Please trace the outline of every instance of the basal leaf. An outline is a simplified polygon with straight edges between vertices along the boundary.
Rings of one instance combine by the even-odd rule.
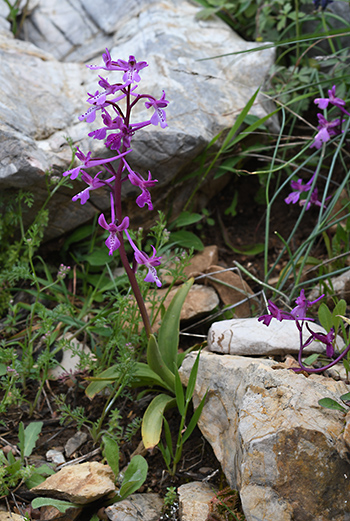
[[[166,408],[176,404],[176,400],[168,395],[160,394],[154,398],[147,408],[143,416],[141,432],[144,445],[146,449],[150,449],[156,446],[159,442],[161,434],[163,422],[163,416]]]

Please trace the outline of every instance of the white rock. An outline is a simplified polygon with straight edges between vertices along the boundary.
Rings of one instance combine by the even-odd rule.
[[[58,450],[52,449],[46,452],[46,460],[54,463],[57,465],[59,465],[66,462],[65,458],[62,452]]]
[[[300,345],[299,340],[299,332],[295,325],[294,321],[284,321],[272,320],[269,326],[265,325],[256,318],[248,318],[246,319],[236,319],[226,320],[214,323],[210,328],[208,334],[208,349],[211,351],[225,354],[244,355],[258,355],[291,354],[299,352]],[[306,354],[315,353],[321,353],[325,351],[325,345],[319,342],[314,341],[302,351]],[[311,329],[316,332],[321,332],[325,334],[327,332],[321,326],[314,324],[310,324]],[[337,341],[338,348],[342,348],[344,344],[343,340],[338,336]],[[310,335],[304,327],[303,340],[306,341]]]
[[[148,127],[137,133],[133,139],[132,167],[141,173],[151,170],[153,177],[159,181],[152,191],[153,200],[157,202],[157,209],[165,208],[171,191],[173,206],[181,208],[194,188],[189,182],[174,192],[171,182],[186,169],[192,168],[193,160],[219,132],[231,126],[252,95],[263,82],[274,60],[274,49],[210,59],[228,52],[244,51],[257,46],[256,42],[246,42],[217,17],[203,22],[195,19],[200,7],[185,0],[114,0],[87,0],[82,8],[79,2],[40,0],[26,21],[24,30],[36,45],[0,34],[0,144],[0,189],[16,188],[35,189],[35,206],[23,216],[30,222],[47,196],[43,173],[51,166],[58,176],[70,163],[71,153],[64,137],[69,135],[85,154],[89,149],[94,156],[106,155],[105,143],[88,137],[88,133],[102,125],[99,119],[92,126],[77,119],[86,109],[86,92],[96,92],[98,72],[118,82],[121,75],[88,70],[80,61],[103,63],[101,54],[107,45],[114,60],[134,54],[138,60],[147,60],[150,66],[142,71],[139,91],[159,96],[163,88],[170,102],[167,114],[168,128]],[[87,204],[72,203],[70,198],[82,189],[77,181],[73,189],[61,189],[50,204],[50,225],[46,231],[46,239],[54,238],[93,218],[97,208],[102,211],[109,208],[109,195],[107,190],[95,190]],[[134,226],[154,224],[154,213],[141,210],[135,204],[136,188],[125,183],[126,213],[132,215]],[[253,105],[251,112],[261,118],[273,109],[263,107],[263,97]],[[142,103],[132,122],[150,118]],[[51,52],[61,59],[68,57],[71,62],[60,63]]]
[[[207,400],[198,424],[203,434],[212,446],[230,486],[240,492],[243,508],[247,521],[298,521],[329,520],[346,521],[350,516],[350,465],[346,446],[342,437],[344,426],[344,416],[342,412],[321,408],[317,400],[327,397],[337,400],[350,389],[343,383],[318,375],[305,376],[286,369],[273,369],[274,361],[202,352],[194,394],[195,408],[208,389]],[[186,357],[181,368],[181,379],[186,386],[196,355],[192,354]]]

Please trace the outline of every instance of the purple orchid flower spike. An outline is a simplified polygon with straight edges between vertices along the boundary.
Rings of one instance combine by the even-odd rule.
[[[88,184],[88,187],[83,190],[73,197],[72,201],[76,202],[79,198],[81,200],[81,204],[85,204],[90,196],[90,191],[97,189],[104,186],[108,183],[112,182],[116,178],[114,176],[104,181],[99,179],[98,176],[103,172],[101,171],[96,174],[94,178],[85,172],[83,172],[81,179]]]
[[[136,202],[139,207],[143,208],[146,203],[149,210],[153,210],[153,206],[151,200],[150,191],[149,193],[148,188],[152,187],[158,182],[156,179],[152,179],[150,171],[148,173],[148,179],[146,180],[138,173],[133,171],[130,167],[127,162],[123,160],[124,163],[129,173],[128,177],[131,183],[141,189],[142,193],[137,197]]]
[[[170,103],[165,98],[165,91],[163,90],[162,96],[159,100],[149,97],[149,101],[145,102],[145,105],[147,109],[152,107],[156,110],[150,120],[151,124],[157,126],[159,123],[162,129],[168,126],[166,120],[166,114],[163,109]]]
[[[306,315],[307,309],[320,300],[324,297],[324,293],[314,301],[310,301],[306,299],[304,289],[302,289],[300,293],[300,295],[295,301],[297,305],[296,307],[292,309],[291,314],[293,316],[295,320],[303,320],[307,319]]]
[[[311,179],[305,184],[303,184],[302,179],[298,179],[298,181],[291,181],[291,188],[294,190],[285,198],[285,202],[288,204],[293,203],[291,204],[296,204],[299,200],[301,193],[309,191],[311,187],[314,178],[314,174]]]
[[[317,115],[319,122],[318,128],[319,132],[315,135],[314,142],[310,146],[310,148],[316,147],[317,149],[321,148],[322,144],[330,140],[332,137],[341,133],[340,126],[345,121],[338,118],[330,122],[326,120],[326,119],[322,114],[318,113]]]
[[[158,287],[162,287],[162,283],[158,277],[155,267],[161,265],[161,257],[156,257],[156,250],[152,244],[153,255],[150,257],[144,252],[142,252],[138,249],[129,235],[128,231],[125,231],[130,244],[134,251],[134,257],[137,265],[143,265],[148,268],[148,272],[144,280],[144,281],[153,283],[154,281]]]
[[[110,55],[108,48],[106,48],[106,53],[102,53],[102,58],[104,62],[105,66],[90,65],[86,65],[89,69],[94,70],[98,70],[100,69],[113,71],[111,70],[119,70],[117,67],[116,62],[113,62]]]
[[[146,61],[137,62],[134,56],[130,55],[127,62],[120,59],[115,62],[111,62],[116,66],[114,70],[124,71],[125,73],[123,76],[123,82],[130,84],[136,82],[140,82],[141,78],[138,72],[149,65]]]
[[[103,213],[99,217],[98,222],[101,227],[110,232],[109,236],[105,242],[106,245],[109,250],[109,255],[112,255],[114,251],[118,249],[120,245],[120,241],[117,236],[118,232],[126,231],[129,225],[129,218],[127,217],[124,218],[120,225],[116,225],[115,220],[114,201],[112,193],[111,196],[111,222],[109,225],[106,221]]]

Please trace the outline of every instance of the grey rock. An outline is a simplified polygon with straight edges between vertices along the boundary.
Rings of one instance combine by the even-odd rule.
[[[147,494],[133,494],[128,497],[128,499],[122,501],[114,504],[106,508],[105,511],[110,521],[158,521],[163,505],[163,501],[156,493],[149,493]]]
[[[65,449],[65,453],[68,458],[86,442],[88,437],[87,433],[80,431],[77,432],[77,433],[66,442]]]
[[[344,382],[338,382],[320,375],[305,376],[285,369],[273,369],[274,361],[202,352],[194,394],[195,408],[208,389],[207,400],[198,423],[200,429],[213,448],[230,486],[240,492],[243,508],[247,521],[263,520],[268,521],[347,521],[350,516],[350,466],[347,449],[342,434],[344,427],[344,416],[341,412],[323,408],[317,404],[319,399],[329,397],[339,402],[339,397],[350,390]],[[180,371],[182,382],[186,385],[196,356],[194,352],[186,357]]]
[[[294,321],[286,321],[280,322],[273,319],[268,327],[254,318],[246,318],[244,319],[236,319],[226,320],[214,323],[210,328],[208,334],[208,349],[214,352],[235,355],[268,355],[295,354],[299,352],[300,345],[299,338],[299,332],[296,327]],[[319,342],[314,341],[302,351],[306,354],[315,353],[321,353],[325,351],[325,345]],[[323,327],[318,325],[312,324],[311,329],[316,332],[327,333]],[[341,349],[344,345],[343,340],[338,335],[337,340],[337,347]],[[304,327],[303,340],[306,342],[310,335]]]
[[[179,513],[181,521],[201,521],[206,520],[210,510],[209,506],[211,500],[215,497],[216,488],[207,483],[199,482],[192,482],[182,485],[178,488],[179,502]]]
[[[35,191],[36,204],[25,216],[25,223],[30,222],[46,197],[45,172],[50,166],[54,175],[59,175],[70,165],[71,153],[64,136],[69,136],[85,153],[90,149],[93,155],[107,155],[104,144],[87,137],[88,132],[99,126],[98,121],[91,125],[77,119],[86,109],[86,92],[95,91],[98,71],[89,71],[81,61],[102,63],[101,54],[107,45],[113,57],[127,59],[131,53],[150,64],[142,73],[142,81],[139,89],[160,96],[163,88],[171,102],[167,112],[169,127],[164,130],[152,126],[136,134],[133,142],[132,167],[143,174],[150,170],[159,181],[152,194],[156,209],[165,208],[170,190],[175,214],[183,205],[194,187],[189,183],[175,191],[170,182],[193,169],[192,161],[219,131],[230,127],[255,90],[262,84],[274,59],[274,51],[270,49],[257,52],[211,59],[228,51],[246,50],[257,45],[244,41],[219,19],[198,22],[195,16],[200,7],[183,0],[152,0],[125,2],[120,0],[111,3],[106,0],[52,2],[48,0],[40,0],[33,8],[25,24],[25,31],[35,44],[14,39],[0,32],[0,91],[2,102],[0,109],[0,188],[8,194],[21,188]],[[47,240],[56,237],[91,219],[98,212],[109,207],[109,194],[102,190],[96,191],[85,205],[71,202],[71,197],[80,190],[80,183],[76,182],[73,190],[66,188],[59,191],[50,203],[50,226],[46,234]],[[135,204],[136,189],[132,186],[125,190],[125,212],[131,216],[133,226],[150,226],[155,213],[139,211]],[[263,117],[271,109],[263,107],[263,97],[250,112]],[[142,119],[146,113],[144,108],[136,116]]]

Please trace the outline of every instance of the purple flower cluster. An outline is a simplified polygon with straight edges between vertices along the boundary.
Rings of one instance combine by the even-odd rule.
[[[300,206],[304,206],[306,203],[306,211],[313,205],[322,207],[322,203],[318,198],[318,188],[315,186],[307,203],[306,200],[301,198],[301,196],[304,192],[308,192],[311,188],[314,180],[315,173],[305,185],[301,179],[291,181],[291,187],[293,191],[284,199],[287,204],[296,204],[298,201]],[[325,143],[333,137],[342,133],[341,127],[345,120],[339,117],[329,122],[322,113],[317,114],[319,124],[318,127],[318,132],[309,148],[315,147],[316,149],[320,149],[323,143]],[[328,92],[328,98],[317,98],[313,101],[321,109],[326,109],[329,105],[337,107],[341,112],[343,114],[350,116],[350,114],[345,108],[345,101],[342,99],[335,96],[336,86],[334,85]],[[328,2],[322,2],[322,8],[325,8]],[[323,207],[326,208],[325,204]]]
[[[103,124],[100,128],[87,134],[94,139],[103,140],[107,149],[114,151],[114,155],[108,158],[96,157],[92,158],[90,150],[86,155],[77,147],[76,156],[82,164],[63,173],[63,176],[68,176],[74,181],[81,173],[81,179],[86,185],[84,189],[73,197],[73,201],[79,200],[82,205],[88,201],[91,191],[106,186],[110,191],[111,211],[111,218],[108,224],[104,214],[99,215],[98,224],[110,234],[105,243],[111,256],[116,250],[120,251],[123,264],[130,276],[130,265],[126,266],[123,237],[124,233],[134,252],[132,272],[136,272],[138,265],[145,265],[149,270],[144,280],[161,286],[155,267],[160,264],[160,257],[157,258],[155,248],[151,257],[138,249],[132,240],[128,231],[130,217],[122,216],[121,195],[122,182],[128,181],[142,191],[136,200],[136,204],[142,209],[146,204],[149,210],[153,209],[149,188],[153,187],[157,182],[148,171],[147,179],[130,167],[128,154],[132,151],[131,142],[135,132],[149,125],[158,125],[162,128],[167,127],[167,123],[165,109],[168,103],[163,89],[162,96],[158,99],[148,94],[141,94],[137,92],[138,84],[141,80],[140,71],[149,65],[145,61],[137,62],[134,56],[130,56],[128,61],[121,60],[113,61],[107,48],[102,57],[104,65],[88,65],[88,69],[95,70],[117,71],[123,73],[121,82],[111,83],[107,79],[99,75],[99,90],[88,94],[87,102],[90,106],[86,112],[80,116],[79,120],[91,123],[95,121],[96,115],[100,114]],[[131,113],[136,104],[143,99],[146,110],[153,109],[150,119],[141,122],[131,123]],[[87,168],[100,167],[104,168],[93,177],[86,172]],[[116,161],[120,162],[116,168],[112,163]],[[107,178],[101,179],[102,174],[107,173]],[[118,103],[123,102],[123,109]]]
[[[312,322],[315,320],[307,317],[307,312],[309,308],[325,296],[322,295],[314,301],[310,301],[306,299],[304,290],[301,290],[300,295],[295,301],[297,305],[289,312],[280,310],[272,301],[268,300],[268,306],[269,314],[260,316],[258,320],[269,326],[273,317],[279,321],[288,320],[294,320],[300,335],[300,347],[298,357],[298,361],[300,368],[291,368],[296,372],[303,370],[312,373],[319,373],[331,367],[343,359],[350,349],[350,343],[346,348],[337,358],[327,365],[321,368],[312,368],[304,366],[302,362],[302,357],[303,349],[308,346],[311,342],[315,340],[324,344],[326,349],[326,356],[332,358],[334,354],[335,333],[333,328],[326,334],[313,331],[310,327],[308,322]],[[304,323],[310,335],[306,342],[303,341],[303,329]]]
[[[319,113],[317,115],[319,123],[318,127],[318,131],[310,148],[315,147],[319,150],[324,142],[325,143],[331,139],[331,137],[338,135],[342,133],[341,127],[344,121],[340,116],[332,121],[328,121],[323,114]],[[314,103],[321,109],[326,109],[330,105],[337,107],[344,114],[350,116],[350,113],[345,108],[345,101],[335,96],[336,86],[334,85],[328,92],[328,98],[315,98]]]

